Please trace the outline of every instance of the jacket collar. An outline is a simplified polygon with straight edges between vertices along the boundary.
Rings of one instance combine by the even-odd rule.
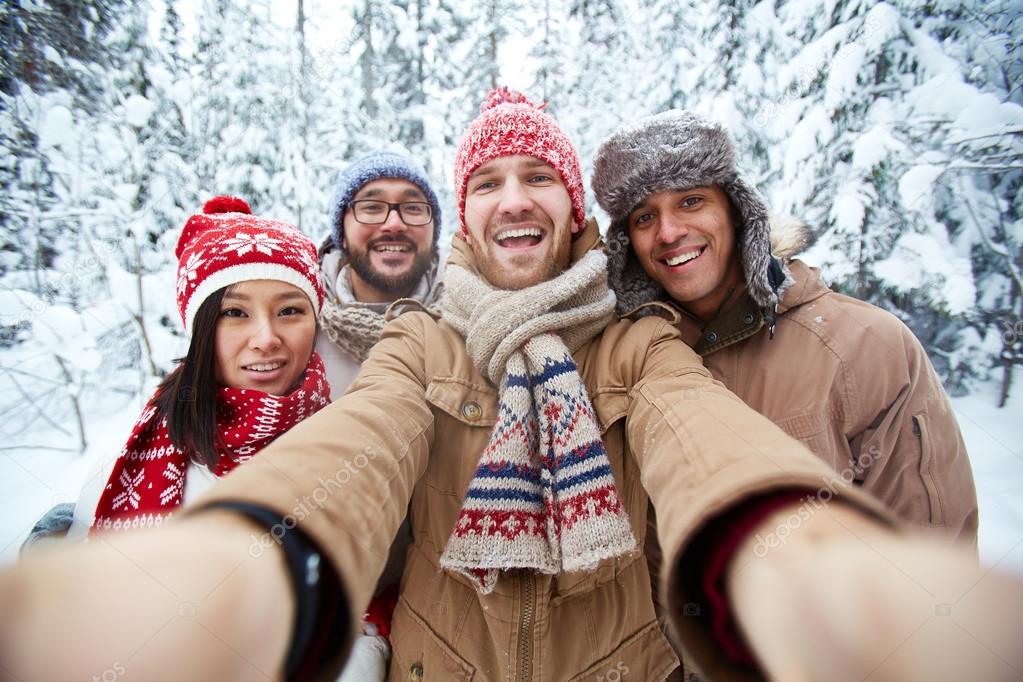
[[[759,307],[745,288],[735,294],[714,319],[705,324],[700,320],[686,311],[680,309],[682,321],[678,324],[684,339],[700,356],[705,356],[754,336],[769,325],[769,310]],[[794,282],[785,292],[777,310],[779,316],[801,305],[811,302],[830,291],[821,279],[819,269],[810,267],[798,259],[786,264]]]

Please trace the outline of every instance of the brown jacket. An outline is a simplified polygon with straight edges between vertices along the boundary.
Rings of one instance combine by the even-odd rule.
[[[497,390],[476,371],[457,332],[446,323],[413,311],[389,324],[347,394],[282,437],[256,458],[220,481],[207,498],[253,501],[291,517],[322,547],[341,576],[354,623],[367,604],[405,510],[410,508],[413,537],[393,622],[390,679],[487,680],[663,679],[678,663],[655,621],[647,565],[641,554],[603,562],[593,571],[549,576],[523,572],[503,573],[492,595],[479,595],[463,577],[440,569],[439,558],[451,532],[465,492],[496,419]],[[752,495],[781,488],[820,489],[828,477],[828,467],[712,379],[696,354],[678,339],[678,331],[663,319],[652,317],[613,324],[574,355],[598,417],[617,485],[641,547],[648,500],[661,514],[660,541],[674,567],[703,523]],[[723,661],[698,608],[699,592],[672,571],[664,579],[670,614],[678,624],[686,615],[685,643],[704,672],[721,679],[749,679]],[[840,493],[867,510],[880,508],[867,496],[849,488]],[[576,243],[575,257],[596,242],[595,227]],[[452,258],[472,264],[471,254],[457,238]]]
[[[779,306],[773,340],[760,310],[743,291],[717,318],[704,326],[687,316],[678,323],[684,339],[696,348],[712,375],[751,406],[800,441],[848,481],[870,492],[902,519],[940,535],[976,546],[978,518],[976,493],[965,445],[947,396],[919,341],[900,320],[878,307],[831,291],[823,282],[819,271],[796,259],[787,264],[794,283],[786,291]]]

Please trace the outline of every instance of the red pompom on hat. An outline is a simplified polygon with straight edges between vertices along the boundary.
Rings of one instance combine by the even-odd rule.
[[[543,111],[545,103],[536,104],[519,92],[503,87],[490,91],[481,105],[479,116],[470,123],[456,151],[454,167],[454,176],[461,232],[465,235],[466,229],[464,213],[466,189],[470,175],[482,165],[498,157],[522,154],[539,158],[557,170],[568,191],[573,207],[573,215],[578,225],[583,225],[585,221],[584,189],[578,154],[573,144],[550,115]]]
[[[222,195],[211,199],[204,204],[203,209],[203,214],[215,214],[235,212],[237,213],[252,214],[251,208],[247,202],[239,197]]]
[[[310,239],[288,223],[252,216],[249,205],[238,197],[218,196],[205,203],[203,213],[191,216],[186,223],[179,238],[175,252],[178,262],[176,293],[179,311],[187,332],[191,333],[196,312],[207,298],[220,289],[240,282],[264,279],[282,281],[297,287],[306,294],[317,315],[325,295],[320,280],[316,246]]]

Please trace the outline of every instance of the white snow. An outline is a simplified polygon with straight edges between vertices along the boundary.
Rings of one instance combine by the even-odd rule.
[[[903,205],[908,209],[918,211],[927,215],[933,214],[934,209],[932,201],[934,183],[945,170],[942,166],[927,164],[915,166],[902,175],[899,181],[899,190]]]
[[[46,112],[37,131],[40,139],[41,147],[56,147],[68,144],[74,140],[74,118],[72,112],[65,106],[58,104],[49,108]]]
[[[830,70],[826,86],[824,100],[825,106],[832,110],[839,107],[847,97],[851,93],[858,87],[857,80],[866,56],[866,50],[860,45],[856,43],[849,43],[839,50],[831,62]]]
[[[862,33],[859,39],[869,53],[877,53],[891,40],[899,34],[901,30],[899,12],[891,5],[885,2],[880,2],[870,9],[863,22]]]
[[[1023,432],[1018,415],[1023,414],[1023,399],[1016,397],[1003,409],[996,408],[997,386],[990,384],[968,396],[952,400],[968,448],[978,493],[980,524],[979,542],[981,559],[984,564],[1023,575]],[[1023,372],[1016,371],[1015,382],[1023,381]]]
[[[847,234],[858,234],[861,230],[869,197],[864,195],[862,183],[850,182],[839,188],[832,205],[831,217],[835,224],[836,231]]]
[[[892,151],[905,147],[892,136],[887,126],[876,125],[866,131],[856,139],[853,145],[853,168],[866,176],[870,174],[876,166],[886,159]]]
[[[925,234],[910,232],[904,233],[898,240],[889,257],[874,264],[874,273],[895,287],[904,291],[920,290],[943,304],[953,314],[966,314],[975,304],[975,288],[972,277],[970,262],[968,258],[954,254],[946,238],[942,239],[937,231]]]
[[[43,56],[49,61],[59,66],[63,66],[64,62],[60,54],[56,49],[49,45],[46,45],[43,49]]]
[[[155,106],[152,102],[142,95],[137,94],[133,94],[126,99],[124,105],[124,112],[125,118],[129,124],[138,127],[145,125],[154,110]]]

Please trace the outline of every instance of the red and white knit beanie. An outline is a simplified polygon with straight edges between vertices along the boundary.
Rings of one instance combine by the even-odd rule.
[[[310,300],[317,316],[325,294],[319,280],[319,271],[316,247],[310,239],[287,223],[252,216],[249,205],[238,197],[218,196],[205,203],[202,214],[192,215],[186,223],[179,238],[175,253],[178,259],[177,296],[178,308],[187,332],[191,334],[193,321],[201,304],[219,289],[244,281],[268,279],[282,281],[299,288]]]
[[[467,234],[464,214],[466,189],[470,175],[482,165],[498,157],[514,155],[527,155],[539,158],[557,170],[568,191],[573,207],[573,214],[578,226],[585,223],[584,189],[578,155],[574,146],[553,118],[543,111],[545,104],[535,104],[520,93],[504,87],[491,91],[480,107],[480,115],[471,122],[462,139],[456,153],[454,165],[454,175],[461,232]]]

